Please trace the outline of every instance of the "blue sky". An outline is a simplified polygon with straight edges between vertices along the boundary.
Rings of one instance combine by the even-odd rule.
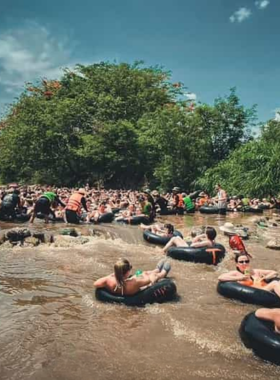
[[[42,77],[57,78],[60,74],[61,67],[72,66],[76,63],[90,63],[106,60],[121,62],[132,62],[136,60],[144,60],[147,65],[159,64],[172,71],[174,81],[181,81],[187,86],[191,96],[199,101],[211,104],[216,97],[228,94],[230,88],[236,86],[242,103],[249,106],[257,103],[259,121],[265,121],[275,116],[275,110],[280,107],[280,51],[279,47],[280,27],[280,0],[274,0],[101,0],[50,0],[46,1],[34,0],[0,0],[0,111],[4,109],[4,104],[11,102],[21,90],[25,81],[30,81]]]

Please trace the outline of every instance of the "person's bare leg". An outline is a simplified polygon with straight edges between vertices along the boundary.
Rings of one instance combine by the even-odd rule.
[[[35,211],[32,211],[30,222],[32,224],[33,224],[35,217],[36,216]]]
[[[188,246],[186,242],[181,237],[177,236],[176,237],[172,237],[163,249],[163,252],[166,253],[168,249],[174,245],[177,247],[186,247]]]
[[[265,286],[261,288],[268,291],[274,291],[279,298],[280,296],[280,282],[278,281],[273,281],[268,284]]]
[[[152,226],[147,226],[142,223],[141,222],[140,227],[142,230],[151,230],[152,228]]]
[[[176,244],[175,242],[177,237],[172,237],[169,241],[165,246],[163,249],[163,251],[166,255],[166,253],[170,247],[171,247]]]
[[[275,331],[278,333],[280,333],[280,310],[278,309],[274,309],[260,308],[262,309],[258,309],[255,313],[256,317],[261,319],[268,320],[274,322],[275,326]]]

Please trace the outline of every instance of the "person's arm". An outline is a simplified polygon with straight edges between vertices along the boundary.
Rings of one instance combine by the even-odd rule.
[[[255,269],[254,271],[257,276],[262,278],[264,280],[269,280],[276,277],[278,273],[277,272],[273,270],[269,270]]]
[[[62,202],[58,196],[55,198],[55,201],[63,207],[66,207],[66,205]]]
[[[232,272],[225,273],[219,276],[218,279],[218,280],[222,282],[231,281],[242,281],[248,279],[248,277],[244,275],[243,274],[236,271],[230,271]]]
[[[256,310],[255,315],[258,318],[270,321],[274,321],[276,314],[279,318],[280,314],[280,310],[278,309],[274,309],[263,308]]]
[[[50,213],[53,217],[55,221],[56,217],[54,210],[53,211],[50,207]]]
[[[201,234],[195,237],[192,241],[192,243],[195,243],[200,241],[203,240],[207,239],[207,237],[205,233],[204,233],[202,234]]]
[[[108,277],[112,276],[113,275],[109,275],[104,277],[103,277],[99,279],[94,282],[94,286],[97,288],[102,288],[106,286]]]
[[[196,248],[204,247],[208,247],[209,246],[209,242],[208,240],[204,240],[202,241],[192,242],[190,246]]]
[[[20,209],[22,207],[22,203],[24,202],[22,202],[20,197],[18,195],[17,203],[17,207]]]
[[[83,198],[85,197],[81,198],[81,203],[86,212],[88,212],[88,211],[85,198]]]

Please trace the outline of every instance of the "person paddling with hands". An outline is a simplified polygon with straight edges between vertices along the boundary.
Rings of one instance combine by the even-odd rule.
[[[225,273],[219,276],[218,280],[223,282],[230,281],[234,281],[238,282],[243,285],[256,288],[259,288],[266,291],[275,292],[278,297],[280,297],[280,281],[274,280],[268,283],[265,281],[271,280],[277,276],[277,272],[273,270],[253,269],[250,266],[250,257],[242,253],[240,253],[235,256],[236,270]]]

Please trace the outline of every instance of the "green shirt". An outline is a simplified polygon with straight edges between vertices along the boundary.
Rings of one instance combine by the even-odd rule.
[[[150,216],[151,210],[152,212],[152,207],[151,203],[147,202],[144,207],[143,209],[143,213],[148,216]]]
[[[50,202],[51,203],[53,203],[57,197],[57,194],[56,194],[52,192],[44,192],[42,196],[47,198]]]
[[[194,207],[194,205],[190,197],[186,196],[188,197],[183,198],[183,200],[185,204],[187,210],[192,210]]]

